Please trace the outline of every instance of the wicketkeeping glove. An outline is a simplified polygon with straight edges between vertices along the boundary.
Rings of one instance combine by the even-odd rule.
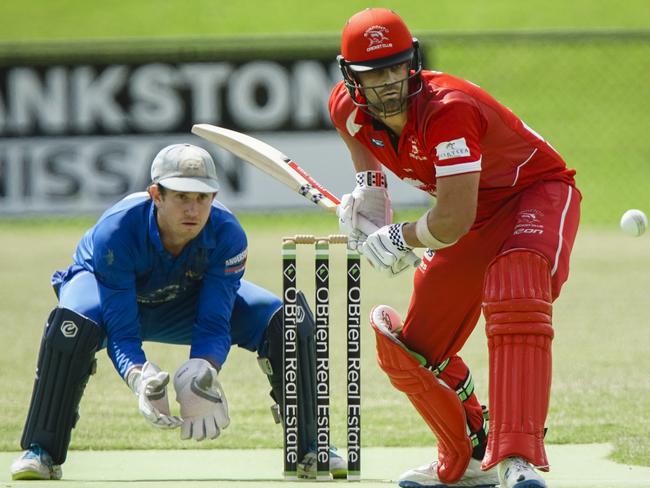
[[[404,239],[403,232],[403,227],[406,223],[398,223],[384,226],[368,236],[364,243],[359,247],[359,252],[366,257],[373,267],[392,277],[406,270],[410,266],[404,258],[413,248],[407,245]]]
[[[138,398],[139,409],[145,419],[155,426],[161,428],[173,429],[180,426],[182,422],[180,418],[171,415],[166,388],[170,378],[169,373],[160,370],[160,368],[147,360],[141,370],[133,369],[127,374],[127,383]]]
[[[217,378],[218,372],[209,362],[203,359],[195,358],[187,361],[181,365],[174,377],[174,385],[176,392],[176,398],[181,408],[181,416],[183,420],[181,431],[181,439],[188,439],[192,438],[198,441],[217,438],[220,434],[221,430],[226,428],[230,422],[227,401],[223,390]]]

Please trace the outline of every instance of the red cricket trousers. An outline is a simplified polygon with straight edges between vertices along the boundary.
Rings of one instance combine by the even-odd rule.
[[[426,357],[431,365],[436,366],[449,357],[450,362],[440,375],[441,379],[453,388],[465,381],[470,371],[457,355],[476,325],[480,315],[486,269],[495,257],[512,249],[530,249],[538,252],[547,258],[551,268],[553,301],[557,298],[569,272],[569,260],[579,221],[581,195],[575,188],[561,181],[541,181],[527,188],[500,207],[493,216],[469,232],[454,245],[431,254],[427,252],[414,278],[414,290],[402,333],[402,340],[410,348]],[[479,429],[483,421],[481,406],[473,394],[467,401],[463,402],[471,430]]]

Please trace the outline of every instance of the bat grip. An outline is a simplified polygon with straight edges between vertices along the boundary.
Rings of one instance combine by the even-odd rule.
[[[413,267],[417,267],[421,264],[421,260],[413,251],[409,251],[403,258],[409,265]]]
[[[361,215],[357,215],[357,219],[358,227],[361,232],[367,236],[379,229],[376,225]],[[413,267],[419,266],[421,260],[413,251],[409,251],[403,258],[407,263]]]

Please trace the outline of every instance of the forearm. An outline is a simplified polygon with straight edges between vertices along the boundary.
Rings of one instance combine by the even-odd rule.
[[[211,314],[209,320],[208,315],[204,315],[199,312],[199,319],[201,322],[194,325],[190,350],[190,358],[199,358],[207,361],[218,370],[222,367],[227,358],[231,345],[230,325],[226,315],[230,315],[231,312]],[[224,308],[227,310],[232,310],[231,306]]]
[[[135,289],[124,277],[116,283],[109,284],[98,279],[98,287],[102,310],[103,324],[107,337],[107,352],[115,368],[120,376],[125,380],[128,371],[135,366],[142,366],[146,361],[146,357],[142,348],[141,327],[139,320],[137,301]]]
[[[455,242],[468,232],[470,227],[465,220],[461,221],[454,214],[444,211],[437,206],[426,212],[426,221],[430,234],[437,240],[445,244],[450,244]],[[404,238],[407,244],[412,247],[430,247],[419,241],[416,230],[417,222],[408,222],[403,229]]]
[[[129,371],[135,367],[145,364],[146,358],[139,339],[121,340],[116,340],[109,337],[107,346],[108,354],[115,368],[120,376],[126,380],[126,376]]]
[[[190,350],[190,358],[199,358],[207,361],[218,370],[222,367],[226,360],[231,347],[231,343],[230,324],[228,318],[232,312],[205,314],[199,313],[198,319],[201,321],[194,325]],[[232,306],[226,306],[223,310],[232,310]],[[230,303],[230,299],[225,300]],[[205,309],[200,306],[200,310]]]
[[[382,171],[382,167],[380,163],[375,160],[372,160],[368,158],[362,158],[353,158],[353,163],[356,173],[367,171]]]
[[[213,367],[219,371],[226,360],[230,349],[231,344],[229,338],[208,338],[210,339],[195,343],[191,347],[190,354],[190,358],[199,358],[208,361]]]
[[[454,243],[470,230],[476,218],[480,173],[476,172],[443,178],[438,181],[438,192],[436,205],[415,222],[408,223],[403,229],[404,238],[407,244],[414,247],[428,247],[432,249],[440,249]]]

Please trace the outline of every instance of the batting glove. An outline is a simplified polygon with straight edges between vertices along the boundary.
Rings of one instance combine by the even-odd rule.
[[[368,236],[364,243],[359,247],[359,252],[366,257],[373,267],[392,277],[406,270],[410,266],[404,258],[413,249],[405,243],[403,232],[403,227],[406,223],[399,223],[384,226],[379,229]]]
[[[180,418],[171,415],[167,393],[167,388],[170,378],[169,373],[160,370],[160,368],[147,360],[141,370],[134,368],[127,375],[127,383],[138,398],[138,402],[139,410],[147,421],[153,425],[160,428],[171,429],[179,427],[182,422]]]
[[[375,230],[390,223],[392,219],[392,211],[391,202],[387,190],[386,175],[380,171],[364,171],[356,174],[357,185],[351,193],[343,195],[341,202],[337,208],[337,214],[339,218],[339,225],[340,231],[348,236],[348,248],[354,250],[360,246],[366,236]]]
[[[217,438],[220,434],[230,423],[227,401],[223,390],[217,378],[218,372],[209,362],[203,359],[195,358],[187,361],[179,368],[174,377],[174,385],[176,392],[176,398],[181,408],[181,416],[183,420],[181,431],[181,439],[194,439],[198,441]]]

